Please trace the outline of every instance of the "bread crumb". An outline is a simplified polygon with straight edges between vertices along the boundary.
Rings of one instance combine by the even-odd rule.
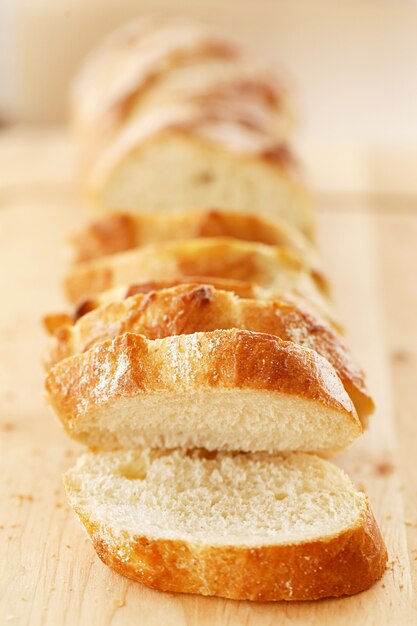
[[[417,523],[410,520],[405,520],[404,522],[405,526],[410,527],[417,528]]]
[[[410,355],[408,351],[402,348],[397,348],[392,351],[391,356],[392,360],[397,362],[399,363],[403,363],[407,362],[410,358]]]
[[[392,473],[394,470],[394,466],[390,463],[386,462],[382,462],[382,463],[377,464],[375,468],[375,473],[380,476],[385,476]]]
[[[12,497],[16,498],[18,500],[19,506],[25,501],[32,502],[34,499],[32,494],[12,494]]]
[[[17,427],[11,422],[4,422],[6,423],[2,424],[2,429],[6,432],[12,432]]]
[[[120,608],[124,606],[125,605],[125,601],[122,599],[115,598],[114,600],[113,598],[113,603],[115,607]]]

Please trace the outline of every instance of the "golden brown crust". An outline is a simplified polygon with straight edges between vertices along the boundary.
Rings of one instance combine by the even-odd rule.
[[[299,252],[313,267],[319,266],[317,255],[309,241],[293,228],[279,220],[249,214],[213,209],[206,210],[166,212],[160,213],[115,213],[91,223],[72,237],[72,241],[75,252],[75,262],[90,261],[100,257],[128,250],[152,243],[177,239],[212,237],[227,237],[272,245],[286,246]]]
[[[235,328],[274,335],[282,339],[313,349],[328,360],[338,373],[362,420],[373,411],[374,405],[366,387],[363,372],[358,368],[341,337],[326,324],[299,306],[283,300],[261,301],[235,298],[232,294],[214,289],[211,285],[195,285],[189,284],[160,291],[134,295],[124,301],[107,304],[80,319],[73,327],[62,327],[57,330],[45,362],[48,368],[63,359],[86,350],[99,341],[107,340],[126,332],[141,334],[150,339],[157,339],[175,335]]]
[[[359,433],[362,429],[357,414],[335,371],[328,362],[313,351],[270,335],[233,329],[176,336],[150,342],[141,335],[127,333],[95,345],[88,351],[61,361],[49,370],[45,383],[47,398],[69,433],[82,438],[84,434],[77,431],[77,422],[96,411],[112,405],[117,399],[139,397],[148,394],[185,393],[200,389],[232,389],[265,391],[291,395],[315,402],[321,406],[341,412]]]
[[[269,298],[276,298],[288,292],[294,296],[304,298],[310,305],[333,321],[334,316],[326,296],[325,286],[314,270],[296,253],[286,248],[224,238],[206,238],[156,244],[77,265],[66,277],[64,286],[69,299],[75,302],[86,296],[101,292],[119,285],[147,281],[172,280],[195,276],[206,277],[207,281],[212,277],[256,283],[270,292]]]
[[[110,527],[96,521],[81,510],[76,510],[101,560],[118,573],[152,588],[164,591],[213,595],[233,599],[260,601],[294,601],[313,600],[334,596],[353,595],[371,587],[384,573],[387,560],[387,552],[378,527],[368,504],[357,526],[326,541],[317,541],[288,545],[275,545],[250,548],[242,546],[209,546],[176,540],[153,539],[148,537],[115,535]]]

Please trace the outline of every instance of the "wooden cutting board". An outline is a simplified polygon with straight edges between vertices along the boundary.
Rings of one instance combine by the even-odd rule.
[[[45,340],[40,323],[41,314],[63,306],[58,285],[67,263],[62,248],[66,235],[84,219],[70,177],[70,161],[65,143],[55,134],[28,135],[23,132],[0,137],[0,544],[0,624],[39,626],[131,626],[204,626],[333,625],[412,625],[412,574],[415,570],[415,520],[404,520],[403,495],[416,494],[416,479],[411,474],[400,476],[400,469],[412,468],[417,446],[402,425],[404,458],[399,456],[387,348],[397,342],[394,373],[410,381],[401,394],[413,395],[409,353],[402,346],[401,328],[392,330],[393,322],[402,320],[404,330],[417,310],[415,275],[409,262],[415,258],[417,223],[415,215],[377,212],[369,200],[343,198],[318,201],[321,248],[334,286],[335,301],[348,330],[349,339],[369,376],[378,407],[368,432],[345,454],[336,459],[367,493],[387,544],[390,564],[382,580],[368,591],[351,598],[327,600],[314,603],[252,603],[155,592],[115,575],[97,559],[74,514],[67,508],[60,475],[73,462],[82,449],[68,440],[43,402],[40,360]],[[410,309],[402,319],[396,301],[407,296]],[[404,273],[392,271],[399,259],[407,262]],[[401,232],[403,237],[395,249],[393,241]],[[417,509],[409,497],[409,509],[414,515]],[[383,317],[383,311],[390,313],[389,325]]]

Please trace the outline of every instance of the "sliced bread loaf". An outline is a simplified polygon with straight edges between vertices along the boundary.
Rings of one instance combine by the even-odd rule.
[[[250,299],[241,299],[232,293],[216,289],[209,285],[195,285],[190,284],[133,296],[121,301],[107,304],[83,316],[73,325],[70,319],[67,325],[62,319],[60,328],[51,341],[45,363],[48,368],[63,359],[86,350],[96,343],[109,339],[126,332],[141,334],[152,340],[175,335],[235,328],[271,334],[314,350],[327,359],[333,366],[340,377],[362,421],[373,411],[374,405],[366,386],[363,373],[356,364],[342,338],[331,327],[296,304],[282,300],[261,301]]]
[[[155,589],[260,601],[307,600],[358,593],[368,588],[383,575],[387,559],[387,552],[365,495],[356,490],[345,473],[335,466],[312,455],[296,454],[285,457],[257,454],[237,455],[217,453],[141,450],[86,455],[64,476],[68,499],[83,524],[100,558],[117,572]]]
[[[311,350],[266,334],[233,329],[177,336],[151,341],[140,335],[127,333],[95,345],[87,352],[64,359],[50,369],[46,379],[47,398],[69,434],[94,449],[112,449],[138,447],[185,448],[203,447],[209,450],[232,450],[276,452],[298,450],[328,454],[347,446],[362,433],[361,423],[337,373],[327,360]]]

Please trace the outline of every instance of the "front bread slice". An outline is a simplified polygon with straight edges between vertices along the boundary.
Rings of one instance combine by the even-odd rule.
[[[362,433],[361,423],[340,379],[328,361],[311,350],[266,334],[233,329],[177,336],[151,341],[142,336],[128,333],[95,345],[88,352],[62,360],[50,370],[46,379],[47,398],[69,434],[94,449],[115,449],[136,447],[187,448],[203,447],[209,450],[278,451],[304,450],[328,454],[347,446]]]
[[[386,549],[365,495],[355,490],[347,475],[337,467],[312,455],[293,454],[288,457],[242,454],[140,450],[84,455],[65,477],[68,500],[83,523],[100,559],[119,573],[157,590],[219,596],[235,599],[260,601],[307,600],[358,593],[368,588],[383,575],[387,559]]]
[[[363,423],[375,407],[366,386],[363,373],[356,364],[347,346],[339,334],[329,325],[298,305],[284,300],[265,301],[240,298],[232,293],[216,289],[210,285],[187,284],[148,293],[139,293],[120,301],[116,301],[100,307],[81,317],[73,325],[70,319],[57,318],[57,325],[61,324],[51,341],[45,364],[48,368],[63,359],[86,350],[101,341],[109,339],[126,332],[141,334],[150,339],[157,339],[175,335],[235,328],[270,334],[314,350],[327,359],[336,370],[354,404]]]

